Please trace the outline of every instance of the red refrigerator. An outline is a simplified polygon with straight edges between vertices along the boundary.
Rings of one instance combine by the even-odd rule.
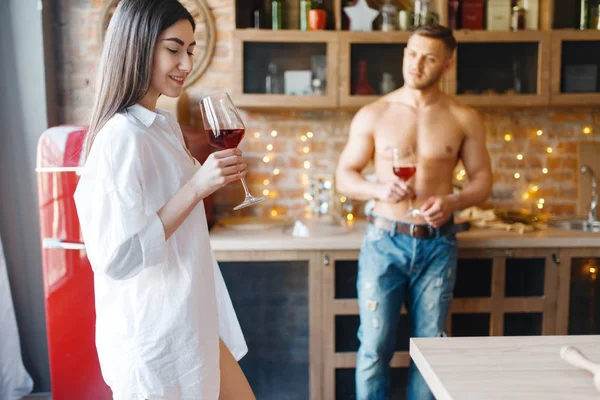
[[[38,190],[46,321],[52,396],[56,400],[97,400],[112,399],[112,393],[102,378],[95,346],[95,317],[93,273],[83,245],[73,196],[79,177],[78,173],[81,162],[81,150],[86,130],[85,126],[60,126],[49,129],[42,134],[38,142],[36,171]]]

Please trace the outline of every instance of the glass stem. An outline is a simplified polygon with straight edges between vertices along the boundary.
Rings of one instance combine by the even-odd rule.
[[[243,186],[245,193],[246,198],[250,198],[252,197],[250,193],[249,192],[247,185],[244,178],[242,176],[241,181],[241,182]]]

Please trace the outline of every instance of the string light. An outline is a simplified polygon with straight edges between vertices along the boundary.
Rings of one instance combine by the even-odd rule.
[[[270,190],[268,189],[264,189],[263,191],[263,195],[266,196],[268,196],[270,192]]]
[[[258,137],[259,139],[261,135],[260,132],[255,132],[254,134],[254,138],[258,139]]]
[[[518,172],[514,174],[514,178],[517,179],[519,179],[521,175],[520,176],[520,172],[519,174]]]
[[[308,137],[306,138],[310,138],[309,139],[313,137],[313,132],[307,132],[306,136]]]
[[[302,142],[306,142],[308,140],[307,136],[303,135],[302,134],[301,138],[300,138]]]
[[[277,168],[276,167],[273,171],[273,175],[274,175],[276,176],[280,174],[280,170]]]
[[[274,130],[271,132],[271,135],[274,139],[278,134],[278,132]]]
[[[541,129],[536,132],[537,136],[541,136],[543,135],[543,131]]]
[[[265,186],[269,185],[270,182],[269,179],[264,179],[263,183]]]
[[[352,221],[354,218],[353,214],[352,213],[348,213],[346,217],[348,221]]]
[[[584,127],[582,131],[583,133],[583,134],[587,135],[591,133],[592,131],[593,130],[589,127],[588,126]]]
[[[553,151],[554,150],[550,147],[549,146],[546,150],[548,154],[551,154]]]
[[[268,163],[270,161],[270,157],[268,155],[263,157],[263,161],[264,163]]]
[[[527,192],[525,192],[522,196],[523,200],[528,200],[530,198],[530,194]]]
[[[541,204],[544,204],[545,202],[544,198],[541,198],[537,201]]]
[[[548,169],[547,168],[543,168],[542,171],[543,174],[547,174],[548,173]]]
[[[340,198],[340,202],[345,203],[347,200],[346,196],[341,196]]]
[[[537,185],[534,185],[531,190],[534,192],[537,192],[539,188]]]
[[[271,217],[273,217],[273,218],[278,216],[278,211],[276,209],[272,209],[270,213]]]
[[[518,160],[523,160],[523,158],[524,158],[522,154],[518,154],[517,157]]]
[[[273,150],[273,146],[272,144],[268,144],[266,148],[268,150],[266,151],[271,151]]]
[[[510,142],[513,138],[513,137],[510,133],[506,133],[508,134],[505,134],[504,139],[506,142]]]
[[[306,169],[310,169],[310,168],[311,165],[309,161],[304,161],[303,166]]]
[[[303,153],[306,154],[308,154],[310,151],[309,147],[305,146],[303,149]]]

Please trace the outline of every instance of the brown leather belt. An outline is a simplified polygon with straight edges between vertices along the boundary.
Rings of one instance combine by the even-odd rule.
[[[427,224],[415,224],[399,221],[395,222],[395,232],[408,235],[417,238],[424,239],[453,234],[470,229],[470,223],[467,222],[456,224],[451,219],[449,222],[439,228],[434,228]],[[368,215],[366,220],[381,229],[391,231],[393,227],[394,222],[387,219],[371,215]]]

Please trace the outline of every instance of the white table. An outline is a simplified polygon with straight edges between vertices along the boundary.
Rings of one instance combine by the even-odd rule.
[[[495,400],[499,399],[514,400],[561,399],[575,400],[600,399],[600,393],[595,388],[592,375],[569,364],[560,358],[560,348],[567,344],[574,345],[593,362],[600,363],[600,336],[529,336],[523,337],[414,338],[410,342],[410,354],[434,394],[438,400]]]

